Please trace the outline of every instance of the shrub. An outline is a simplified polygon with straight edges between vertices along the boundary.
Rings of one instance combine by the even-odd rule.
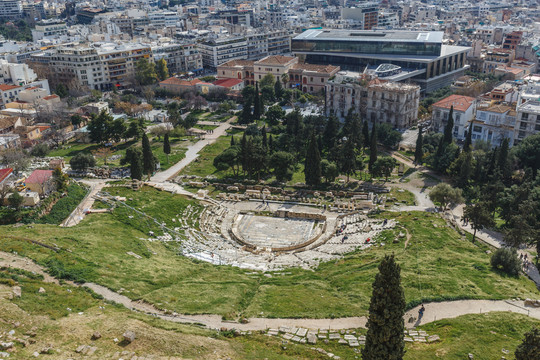
[[[49,148],[47,144],[43,143],[37,145],[32,148],[31,152],[30,152],[32,156],[41,157],[45,157],[49,152]]]
[[[492,255],[491,260],[491,264],[493,268],[501,270],[510,275],[514,276],[518,276],[521,268],[520,260],[518,258],[516,249],[510,248],[500,248]]]
[[[94,167],[96,163],[95,159],[94,158],[91,154],[80,153],[76,155],[70,160],[71,169],[76,170],[83,170],[89,167]]]

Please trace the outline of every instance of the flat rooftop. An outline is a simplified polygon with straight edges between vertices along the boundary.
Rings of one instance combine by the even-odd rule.
[[[367,42],[371,41],[384,42],[433,43],[442,43],[443,37],[443,32],[439,31],[407,31],[385,30],[373,30],[369,31],[357,30],[327,29],[309,29],[293,38],[293,40],[319,40],[342,41],[363,41]]]

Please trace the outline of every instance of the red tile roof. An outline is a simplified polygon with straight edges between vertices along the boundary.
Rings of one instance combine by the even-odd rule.
[[[27,178],[25,182],[28,184],[29,183],[43,184],[45,182],[51,177],[52,177],[53,171],[51,170],[34,170],[31,175]]]
[[[42,99],[47,100],[51,100],[57,98],[59,98],[59,96],[55,94],[47,96],[46,96]]]
[[[239,79],[234,79],[230,78],[228,79],[223,79],[217,80],[213,83],[214,85],[228,88],[232,88],[232,87],[237,85],[243,82],[243,80]]]
[[[188,80],[183,80],[175,77],[171,77],[171,78],[165,80],[159,83],[162,84],[172,85],[187,86],[193,86],[202,81],[198,79]]]
[[[0,84],[0,91],[6,91],[15,89],[20,88],[22,87],[18,86],[5,84]]]
[[[432,106],[441,108],[450,109],[453,105],[454,111],[460,111],[465,112],[475,102],[475,98],[470,97],[461,95],[451,95],[446,98],[439,101]]]
[[[0,169],[0,183],[2,182],[12,173],[13,169],[11,168],[3,168],[5,169]]]
[[[271,56],[267,56],[267,57],[255,62],[257,64],[277,65],[281,65],[286,64],[295,59],[294,57],[285,56],[279,55],[269,55]]]

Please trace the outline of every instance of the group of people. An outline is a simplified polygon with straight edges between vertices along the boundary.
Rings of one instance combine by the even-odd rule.
[[[528,255],[526,254],[520,254],[520,261],[522,261],[524,270],[529,270],[529,265],[530,267],[531,263],[528,258]]]

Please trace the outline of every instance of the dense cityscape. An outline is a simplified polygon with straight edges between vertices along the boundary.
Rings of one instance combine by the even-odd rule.
[[[338,0],[96,0],[0,0],[0,359],[365,359],[490,359],[540,360],[540,7],[532,1]]]

